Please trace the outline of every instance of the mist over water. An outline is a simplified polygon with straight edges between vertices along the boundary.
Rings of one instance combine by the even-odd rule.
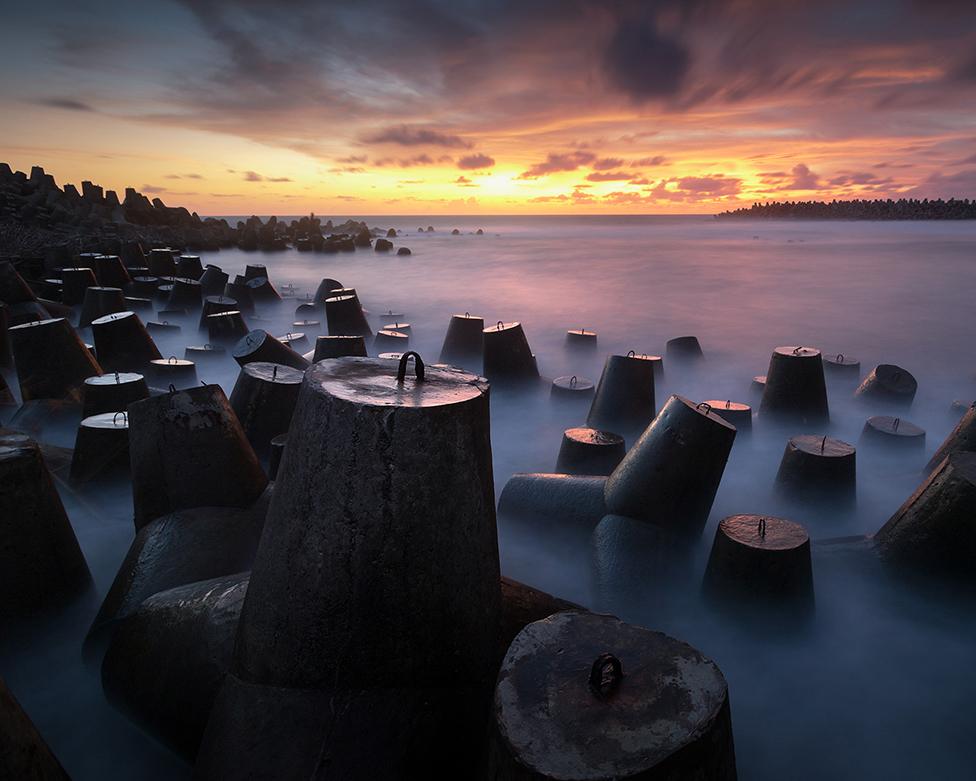
[[[297,330],[293,308],[327,276],[357,289],[374,331],[397,320],[412,324],[410,348],[435,363],[451,314],[469,312],[490,322],[521,321],[544,378],[575,374],[596,381],[608,353],[662,354],[668,338],[692,333],[700,340],[707,360],[688,370],[668,364],[656,392],[658,409],[673,392],[693,400],[728,399],[759,405],[750,380],[766,371],[772,349],[779,345],[807,345],[861,360],[861,377],[878,363],[895,363],[910,371],[920,383],[914,405],[901,416],[927,430],[926,450],[893,458],[858,448],[858,509],[839,514],[786,505],[772,496],[773,479],[789,435],[826,434],[856,445],[868,416],[895,413],[851,400],[855,384],[828,380],[831,425],[807,431],[754,420],[753,434],[737,438],[705,532],[686,572],[661,588],[596,593],[590,551],[580,538],[498,518],[502,573],[560,596],[676,636],[715,660],[729,681],[739,775],[742,779],[971,778],[976,762],[973,709],[976,602],[950,589],[924,589],[882,570],[873,557],[855,545],[814,546],[815,618],[800,631],[783,632],[773,621],[747,621],[707,606],[699,597],[700,580],[718,521],[734,513],[780,514],[805,524],[813,541],[875,532],[920,483],[922,467],[960,416],[949,411],[951,400],[976,398],[973,304],[976,299],[976,223],[719,222],[709,217],[459,218],[365,218],[370,226],[403,230],[395,245],[410,247],[414,255],[218,252],[202,257],[234,276],[248,263],[264,263],[278,289],[294,284],[298,297],[247,321],[276,335]],[[189,776],[188,768],[105,704],[96,673],[81,668],[80,641],[133,536],[130,496],[107,491],[66,497],[66,506],[96,581],[98,596],[52,625],[41,623],[0,646],[2,673],[73,778],[166,778]],[[552,472],[563,429],[584,424],[588,405],[551,404],[546,380],[528,392],[492,391],[492,441],[497,495],[514,472]],[[182,357],[185,345],[206,343],[192,314],[178,337],[156,336],[162,355]],[[229,397],[238,369],[230,356],[218,367],[197,366],[199,379],[222,384]],[[584,353],[567,348],[565,330],[582,327],[599,332],[599,349]],[[73,444],[74,430],[62,432],[59,444]],[[431,223],[436,233],[416,233]]]

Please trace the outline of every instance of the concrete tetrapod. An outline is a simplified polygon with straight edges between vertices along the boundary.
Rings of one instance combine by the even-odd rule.
[[[858,446],[862,448],[866,447],[893,454],[924,450],[926,435],[925,430],[909,421],[897,417],[885,416],[871,416],[865,423]]]
[[[665,356],[671,361],[677,363],[698,361],[704,357],[703,352],[697,337],[693,336],[682,336],[673,338],[667,341],[666,345]]]
[[[848,509],[856,504],[856,448],[843,441],[826,436],[812,435],[801,435],[790,438],[787,444],[775,479],[776,489],[783,497],[800,503]]]
[[[89,570],[38,444],[27,436],[16,434],[0,435],[0,532],[3,542],[0,546],[0,619],[29,615],[37,611],[62,605],[88,588],[92,582]]]
[[[105,372],[137,371],[142,372],[148,368],[150,362],[162,358],[161,353],[138,315],[130,311],[124,311],[111,314],[95,319],[91,325],[95,348],[99,358],[99,364]]]
[[[93,286],[86,288],[79,321],[79,327],[86,327],[91,325],[92,321],[109,314],[126,311],[125,299],[123,292],[120,288],[110,287]]]
[[[607,478],[599,476],[535,473],[516,473],[506,484],[499,499],[498,514],[520,520],[554,525],[558,528],[572,528],[589,531],[596,525],[606,512],[604,493]]]
[[[736,771],[727,683],[718,667],[691,646],[660,633],[622,622],[614,617],[565,611],[528,625],[514,640],[503,662],[496,687],[489,759],[489,777],[498,781],[556,780],[601,781],[608,779],[735,781]]]
[[[975,583],[973,563],[976,552],[976,479],[976,453],[957,451],[947,456],[875,535],[874,541],[883,559],[893,565],[935,576],[957,578],[970,584]]]
[[[200,257],[193,255],[180,255],[177,261],[177,276],[191,279],[199,281],[204,273]]]
[[[653,361],[633,353],[625,355],[611,355],[607,357],[600,380],[587,417],[587,425],[592,428],[623,433],[626,437],[635,437],[647,427],[654,418],[656,409]]]
[[[69,777],[28,716],[0,677],[0,778],[24,781],[71,781]]]
[[[198,327],[199,331],[206,332],[208,329],[208,322],[206,318],[212,314],[237,310],[238,306],[236,300],[225,296],[217,295],[207,295],[203,300]]]
[[[230,397],[230,403],[241,424],[248,439],[260,459],[267,459],[273,438],[288,431],[303,379],[303,372],[285,365],[263,362],[253,362],[242,367]]]
[[[358,298],[355,294],[330,297],[325,300],[325,307],[329,333],[333,335],[346,335],[372,337],[373,334]]]
[[[439,358],[439,362],[453,365],[464,366],[468,364],[480,366],[482,360],[484,339],[483,335],[484,321],[482,317],[472,315],[466,312],[462,314],[456,314],[452,316],[444,339]]]
[[[17,372],[22,400],[27,401],[38,399],[80,399],[82,385],[89,376],[102,374],[101,367],[65,318],[55,318],[11,327],[8,331]]]
[[[248,587],[248,574],[244,573],[175,587],[150,596],[116,627],[104,657],[101,670],[102,684],[109,702],[190,762],[195,759],[212,706],[231,661],[241,606]]]
[[[380,359],[343,358],[317,363],[306,373],[277,482],[243,614],[238,644],[239,667],[246,678],[274,685],[342,688],[471,686],[484,681],[491,668],[490,646],[499,611],[498,560],[488,416],[488,386],[482,379],[456,370],[426,369],[418,361],[416,378],[406,376],[407,355],[398,366]]]
[[[813,579],[809,536],[801,524],[773,516],[735,515],[723,519],[717,528],[703,583],[703,590],[707,597],[720,602],[749,603],[768,608],[784,608],[789,611],[811,612],[814,606]]]
[[[268,503],[268,491],[246,508],[202,507],[179,511],[160,517],[138,530],[85,638],[83,654],[88,663],[100,663],[102,653],[119,622],[136,612],[145,599],[159,592],[199,581],[228,576],[251,569],[262,531]]]
[[[623,438],[614,433],[583,427],[565,429],[555,468],[556,473],[606,476],[610,475],[624,457],[626,451]]]
[[[204,296],[222,296],[229,279],[228,274],[223,271],[220,267],[208,264],[199,279],[202,291]]]
[[[237,301],[239,310],[249,314],[254,312],[255,307],[251,289],[243,282],[234,281],[226,284],[224,289],[223,296],[232,298]]]
[[[150,383],[154,388],[165,389],[183,389],[196,386],[198,382],[195,362],[185,359],[180,359],[174,356],[163,359],[155,359],[150,362],[147,374]]]
[[[310,358],[306,353],[305,357],[315,363],[328,358],[351,357],[367,357],[367,351],[364,337],[360,336],[325,335],[317,337],[314,350]]]
[[[584,402],[588,399],[592,400],[595,393],[594,383],[588,378],[573,375],[569,376],[561,376],[554,379],[550,387],[550,398],[558,402]]]
[[[131,282],[130,274],[122,262],[120,257],[113,255],[101,255],[94,258],[97,282],[100,286],[123,288]]]
[[[139,529],[153,519],[180,509],[209,506],[245,507],[255,501],[267,485],[267,478],[240,424],[220,386],[206,385],[169,393],[129,404],[129,433],[135,525]]]
[[[241,367],[250,363],[257,362],[275,363],[291,367],[303,371],[309,367],[310,363],[301,355],[262,329],[258,329],[250,332],[244,337],[238,341],[233,350],[233,357]]]
[[[759,410],[760,414],[787,420],[801,421],[813,425],[820,425],[829,422],[829,410],[821,354],[819,350],[810,347],[785,346],[774,349],[767,372]]]
[[[62,269],[62,302],[72,306],[83,303],[86,288],[98,285],[94,272],[91,268],[66,268]]]
[[[860,361],[853,357],[840,353],[836,354],[823,354],[823,363],[825,376],[831,377],[849,382],[856,382],[860,376]]]
[[[491,382],[508,383],[529,383],[539,378],[539,373],[535,357],[532,353],[520,322],[505,323],[500,321],[494,325],[483,329],[483,373]]]
[[[315,304],[323,304],[328,298],[333,297],[330,293],[334,290],[342,289],[343,285],[339,281],[329,278],[323,278],[320,283],[316,291],[314,298]]]
[[[945,458],[954,452],[969,452],[976,451],[976,401],[969,406],[964,415],[936,451],[926,467],[926,472],[931,472],[938,467]]]
[[[205,318],[209,343],[228,345],[237,343],[249,333],[249,329],[240,310],[233,310],[209,315]]]
[[[195,279],[178,277],[172,280],[172,289],[166,304],[166,308],[175,310],[182,309],[189,311],[196,311],[201,309],[203,296],[201,283]]]
[[[451,690],[401,689],[368,689],[349,692],[275,687],[243,681],[233,674],[232,660],[227,660],[228,675],[215,701],[194,770],[195,779],[228,778],[472,778],[484,771],[482,754],[486,727],[482,712],[480,728],[475,734],[466,733],[461,719],[445,721],[439,713],[457,710],[458,704]],[[495,641],[495,669],[514,638],[527,624],[563,610],[583,610],[579,606],[504,577],[501,581],[501,626]],[[161,690],[157,708],[176,712],[168,703],[178,701],[175,676],[169,692]],[[482,710],[487,713],[494,677],[486,684]],[[200,671],[179,666],[188,681],[201,679]],[[198,652],[190,657],[196,666],[201,656]],[[164,601],[175,602],[176,590]],[[213,637],[211,629],[205,628],[205,636]],[[165,594],[152,601],[162,604]],[[195,708],[206,707],[201,699]]]
[[[674,394],[607,480],[605,492],[608,513],[650,522],[677,538],[698,539],[705,525],[736,435],[736,429],[704,404],[696,404]]]
[[[79,426],[72,455],[70,478],[74,484],[83,484],[96,482],[100,484],[111,481],[124,481],[127,485],[130,475],[127,413],[122,411],[98,414],[84,418]]]
[[[887,364],[882,364],[875,367],[861,383],[855,392],[855,398],[874,404],[903,409],[909,408],[913,402],[917,389],[917,381],[911,373],[899,366]]]
[[[109,374],[104,374],[86,379],[84,386],[83,413],[86,418],[106,412],[114,412],[127,409],[131,402],[149,398],[149,388],[143,375],[132,372],[113,372]]]

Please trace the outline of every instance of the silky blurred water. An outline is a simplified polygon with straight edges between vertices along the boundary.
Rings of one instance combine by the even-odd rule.
[[[374,330],[395,320],[411,323],[411,348],[435,363],[452,312],[522,323],[544,378],[575,374],[597,380],[607,353],[662,354],[667,338],[692,333],[699,338],[707,359],[691,370],[665,364],[665,379],[657,389],[658,407],[674,392],[694,400],[729,399],[759,405],[750,385],[752,375],[765,374],[771,350],[778,345],[808,345],[861,360],[862,376],[878,363],[895,363],[915,374],[920,389],[906,418],[928,430],[926,451],[896,459],[858,452],[858,510],[842,515],[783,505],[771,495],[773,478],[789,434],[828,434],[856,445],[866,418],[877,410],[852,402],[853,383],[829,383],[831,424],[822,430],[789,430],[755,419],[753,435],[737,440],[694,563],[665,590],[596,595],[591,578],[591,551],[578,538],[499,519],[502,572],[549,592],[683,638],[717,662],[729,681],[739,774],[742,779],[973,778],[976,680],[970,671],[976,644],[974,601],[951,590],[924,589],[881,570],[870,554],[842,546],[814,547],[817,615],[803,631],[784,632],[773,622],[744,622],[706,607],[697,596],[716,523],[732,513],[784,514],[805,524],[814,540],[874,533],[920,482],[922,466],[959,418],[948,409],[953,399],[976,399],[976,348],[973,310],[976,299],[976,223],[721,222],[708,217],[530,218],[366,218],[371,226],[400,229],[395,245],[411,247],[407,257],[361,250],[348,254],[218,252],[203,257],[233,275],[249,263],[264,263],[278,288],[294,284],[296,296],[248,321],[277,335],[291,331],[295,305],[327,275],[357,289]],[[49,626],[7,641],[0,669],[74,778],[172,778],[190,770],[104,705],[95,675],[81,671],[76,655],[94,603]],[[492,390],[492,433],[496,494],[515,471],[552,471],[563,428],[584,423],[587,406],[553,406],[543,381],[535,391],[515,394]],[[132,537],[130,498],[98,496],[68,503],[73,523],[103,595]],[[185,344],[203,342],[192,317],[179,337],[157,338],[163,354],[182,357]],[[583,354],[567,348],[565,330],[582,327],[599,332],[599,350]],[[237,367],[229,358],[220,368],[199,370],[200,378],[232,389]],[[430,223],[435,233],[416,233]]]

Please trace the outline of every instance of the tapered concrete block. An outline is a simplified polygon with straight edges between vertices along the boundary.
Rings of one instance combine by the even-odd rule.
[[[138,315],[130,311],[124,311],[98,318],[91,323],[95,347],[101,368],[107,372],[139,372],[146,371],[150,362],[162,358],[160,351]]]
[[[380,359],[342,358],[319,362],[306,372],[244,609],[237,649],[241,673],[248,679],[283,686],[326,686],[342,689],[397,687],[463,687],[486,681],[491,674],[492,641],[499,616],[498,556],[489,432],[488,387],[483,379],[456,370],[401,366]]]
[[[631,437],[639,435],[653,420],[656,410],[653,363],[644,357],[633,354],[608,356],[587,417],[587,425],[592,428],[618,432]]]
[[[913,402],[917,389],[917,380],[906,370],[896,365],[882,364],[875,367],[861,383],[855,392],[855,398],[877,406],[884,406],[901,409],[908,409]]]
[[[230,397],[230,403],[241,424],[248,439],[258,456],[263,459],[268,458],[273,437],[288,433],[303,378],[303,372],[284,365],[262,362],[253,362],[242,367]]]
[[[37,399],[81,399],[81,387],[88,376],[102,374],[101,367],[68,322],[62,317],[11,327],[9,333],[22,398],[24,402]]]
[[[792,420],[814,425],[821,425],[829,422],[829,412],[821,354],[819,350],[810,347],[786,346],[776,348],[771,357],[759,411],[761,415],[787,420]]]
[[[267,485],[267,478],[239,422],[221,388],[208,384],[131,403],[128,409],[135,523],[137,530],[157,517],[183,509],[208,506],[244,507],[254,502]]]
[[[706,522],[736,435],[736,429],[704,404],[695,404],[678,396],[672,396],[608,479],[606,486],[606,504],[609,513],[648,521],[678,537],[694,539],[699,536]]]
[[[89,588],[92,581],[87,565],[39,447],[33,439],[19,434],[0,435],[0,531],[3,543],[0,547],[0,618],[23,617],[45,609],[60,607]]]

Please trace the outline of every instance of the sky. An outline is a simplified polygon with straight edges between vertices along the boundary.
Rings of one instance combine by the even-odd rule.
[[[0,0],[0,160],[24,171],[39,163],[61,183],[90,180],[121,193],[126,186],[204,214],[291,214],[712,213],[765,200],[897,197],[976,197],[976,0],[643,0],[211,0]]]

